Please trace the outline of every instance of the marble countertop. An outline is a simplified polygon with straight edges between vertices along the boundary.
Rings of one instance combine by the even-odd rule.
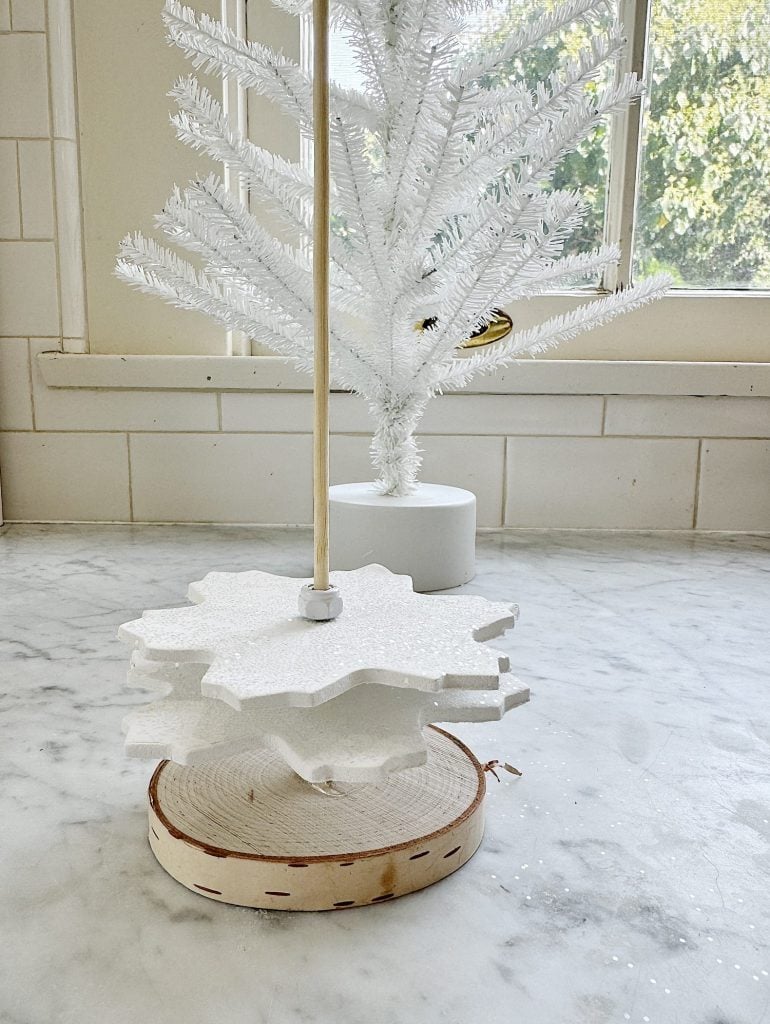
[[[117,626],[147,608],[184,603],[186,584],[210,570],[262,569],[296,575],[310,573],[310,538],[308,532],[216,527],[6,526],[0,533],[1,638],[0,653],[0,1024],[527,1024],[759,1024],[770,1019],[770,703],[767,679],[770,644],[770,539],[759,537],[561,533],[487,533],[479,539],[479,575],[463,591],[521,603],[521,623],[502,641],[516,673],[532,687],[532,701],[497,724],[452,727],[482,758],[508,760],[525,774],[489,782],[486,841],[463,871],[425,891],[382,906],[329,914],[262,913],[213,903],[184,889],[157,867],[146,841],[145,790],[152,765],[123,758],[120,720],[145,695],[125,685],[127,650],[115,638]]]

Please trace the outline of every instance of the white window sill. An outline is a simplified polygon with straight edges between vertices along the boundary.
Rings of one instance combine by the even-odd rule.
[[[770,397],[770,362],[698,362],[528,359],[492,375],[476,378],[463,394],[533,394],[719,396]],[[312,390],[312,379],[278,356],[242,357],[208,356],[99,355],[46,352],[36,357],[47,387],[93,389],[306,392]]]

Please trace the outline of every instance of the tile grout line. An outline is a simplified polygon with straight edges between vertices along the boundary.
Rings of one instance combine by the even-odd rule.
[[[45,29],[13,29],[13,5],[9,3],[9,21],[10,27],[9,29],[0,31],[0,35],[23,35],[27,36],[34,35],[45,35]]]
[[[60,336],[56,335],[35,334],[35,337],[44,340],[55,340]],[[11,338],[11,339],[24,336],[17,333],[15,334],[0,334],[0,340]],[[6,241],[18,241],[18,239],[10,239]],[[1,238],[0,241],[4,241]],[[72,390],[78,390],[73,388]],[[46,240],[50,242],[51,240]]]
[[[699,510],[700,490],[701,467],[703,452],[703,439],[699,439],[698,444],[695,479],[692,525],[692,529],[697,529],[697,522]]]
[[[508,435],[503,435],[503,456],[502,479],[501,510],[501,526],[504,526],[506,521],[507,499],[508,458]]]
[[[225,436],[266,437],[312,437],[311,431],[271,430],[221,430],[217,427],[209,429],[190,428],[108,427],[38,427],[35,432],[85,434],[122,434],[128,431],[134,434],[154,436],[166,435],[173,436],[214,436],[220,434]],[[558,434],[512,434],[506,435],[509,439],[554,441],[565,440],[596,440],[600,435]],[[608,435],[613,439],[622,441],[679,442],[701,440],[689,435],[666,436],[652,435]],[[755,441],[770,442],[770,435],[729,435],[710,435],[702,440],[717,441]],[[501,434],[473,434],[465,432],[448,434],[421,434],[420,438],[490,439],[501,438]],[[339,437],[371,438],[371,431],[335,431],[330,436]],[[4,430],[8,433],[23,433],[32,431],[22,429]],[[100,389],[107,392],[112,389]]]
[[[17,138],[15,141],[16,167],[17,190],[18,202],[19,224],[19,240],[24,240],[23,227],[22,191],[20,158],[20,148],[19,141]]]
[[[29,387],[32,418],[32,428],[33,432],[37,432],[37,417],[35,400],[32,373],[31,337],[26,339],[27,359],[27,370]]]
[[[130,522],[134,523],[134,507],[133,494],[132,469],[131,446],[131,435],[129,431],[125,433],[127,448],[128,481],[129,515]]]
[[[605,432],[607,411],[607,397],[608,396],[604,395],[602,401],[602,413],[600,431],[600,436],[606,436]]]
[[[82,306],[81,310],[84,347],[85,352],[90,353],[90,347],[86,261],[85,224],[83,189],[82,157],[80,139],[79,99],[74,4],[69,0],[68,5],[70,28],[70,48],[69,59],[72,71],[73,92],[71,97],[74,126],[74,143],[76,148],[78,225],[80,236],[80,262]],[[57,140],[54,135],[52,149]],[[66,348],[62,339],[62,349]],[[54,124],[51,131],[55,131]]]
[[[28,135],[22,136],[8,136],[0,135],[0,141],[16,141],[20,139],[23,141],[40,141],[49,142],[53,139],[68,141],[74,141],[72,140],[68,140],[63,136],[55,136],[51,135],[47,136]],[[37,34],[45,35],[45,33],[39,33]]]
[[[47,85],[49,132],[48,140],[51,181],[53,224],[53,241],[56,273],[56,284],[57,306],[59,337],[59,350],[63,348],[63,335],[64,331],[62,301],[60,244],[59,233],[59,202],[53,141],[51,137],[54,130],[53,103],[52,88],[53,90],[52,73],[50,22],[51,18],[50,4],[46,4],[45,16],[46,20],[45,42]]]
[[[770,531],[763,529],[723,529],[713,528],[694,530],[688,527],[523,527],[478,526],[478,532],[488,535],[498,533],[545,534],[554,533],[562,534],[629,535],[654,535],[659,536],[674,535],[707,537],[711,536],[724,537],[770,538]],[[296,523],[245,521],[148,519],[135,521],[112,519],[6,519],[3,525],[54,525],[119,526],[137,525],[148,526],[167,526],[256,527],[263,529],[277,529],[287,531],[312,531],[312,522]]]

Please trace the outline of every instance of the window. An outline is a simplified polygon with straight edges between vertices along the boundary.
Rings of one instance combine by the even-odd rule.
[[[770,73],[770,9],[765,0],[637,0],[622,5],[621,15],[629,36],[630,64],[642,73],[639,57],[634,61],[633,46],[645,57],[647,95],[644,104],[639,188],[634,180],[620,183],[635,193],[631,204],[632,230],[623,232],[620,219],[605,218],[608,203],[623,201],[608,191],[611,130],[620,135],[632,128],[631,148],[639,146],[639,129],[625,118],[602,128],[563,160],[553,180],[554,188],[580,189],[590,206],[581,232],[571,240],[570,249],[577,252],[607,240],[634,243],[627,257],[636,280],[665,268],[679,286],[691,289],[770,288]],[[511,29],[544,9],[540,0],[495,0],[468,20],[463,33],[463,50],[471,54],[489,39],[502,42]],[[489,85],[542,80],[585,40],[586,28],[577,24],[555,35],[545,45],[513,61]],[[363,87],[349,41],[339,30],[332,36],[330,60],[333,77],[345,86]],[[624,172],[634,178],[637,163],[633,152]],[[591,86],[595,91],[608,83],[606,79]],[[617,160],[622,161],[620,146],[614,147]]]
[[[647,78],[649,93],[644,127],[633,268],[638,277],[665,267],[683,287],[745,289],[770,288],[770,9],[765,0],[653,0]]]
[[[638,104],[564,160],[555,183],[560,188],[578,187],[590,202],[590,214],[574,247],[581,250],[603,239],[621,244],[623,259],[617,273],[592,286],[611,290],[664,266],[675,274],[678,287],[671,297],[551,353],[554,358],[768,361],[767,324],[770,320],[770,236],[767,211],[770,207],[770,10],[766,0],[616,0],[630,41],[627,65],[646,75],[649,91],[642,110]],[[223,354],[249,351],[247,339],[231,338],[201,316],[171,309],[152,297],[136,295],[111,276],[117,241],[130,229],[149,228],[173,185],[207,168],[205,159],[177,142],[166,118],[173,104],[164,95],[177,74],[188,73],[190,64],[164,44],[158,0],[136,0],[107,15],[100,0],[74,1],[90,351],[95,352],[173,354]],[[224,17],[235,27],[245,23],[249,38],[266,42],[290,56],[310,58],[298,22],[265,0],[190,0],[197,10]],[[264,99],[250,95],[240,118],[255,143],[295,160],[302,149],[297,131]],[[464,45],[472,51],[490,32],[504,38],[512,23],[555,4],[555,0],[491,0],[466,27]],[[538,79],[580,40],[580,26],[567,30],[505,73]],[[585,301],[586,290],[515,304],[517,324],[522,327]],[[347,41],[337,34],[332,47],[333,75],[344,84],[357,85],[356,70]],[[231,112],[243,103],[243,95],[227,87]],[[111,67],[110,88],[105,88],[105,67]]]
[[[603,237],[608,165],[608,134],[606,124],[579,146],[576,152],[568,155],[556,172],[553,188],[580,190],[589,205],[589,210],[581,230],[569,242],[565,253],[582,251],[601,243]],[[470,56],[491,42],[502,43],[513,27],[542,13],[543,5],[539,0],[492,0],[491,4],[467,18],[463,28],[461,49]],[[557,34],[544,46],[526,54],[523,59],[517,59],[495,76],[487,76],[485,83],[488,87],[503,86],[514,80],[534,83],[543,79],[559,65],[560,58],[574,52],[586,35],[585,26],[573,25]],[[356,65],[354,51],[343,33],[339,29],[332,34],[330,42],[330,69],[332,77],[346,87],[364,88],[364,83]],[[595,84],[594,91],[609,83],[612,74],[609,68],[604,79]],[[610,20],[609,13],[601,20],[607,25]]]

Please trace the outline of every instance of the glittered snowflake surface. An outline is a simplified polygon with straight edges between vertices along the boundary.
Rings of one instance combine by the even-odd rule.
[[[315,623],[298,617],[297,600],[300,587],[308,581],[256,571],[236,573],[213,572],[189,588],[190,607],[145,612],[141,618],[120,627],[120,638],[135,644],[142,657],[155,661],[202,664],[207,666],[200,683],[201,695],[220,699],[237,710],[284,706],[309,707],[319,705],[364,682],[429,691],[457,689],[495,689],[509,666],[507,657],[481,643],[513,627],[517,613],[516,607],[475,596],[432,596],[413,593],[410,577],[396,575],[378,565],[350,571],[330,574],[344,598],[344,612],[335,620]]]
[[[181,764],[199,764],[263,746],[278,752],[292,769],[311,783],[333,780],[355,783],[383,781],[389,772],[422,764],[427,754],[423,726],[433,722],[498,720],[513,707],[527,701],[530,692],[512,674],[505,675],[498,690],[448,690],[437,693],[366,683],[316,707],[282,707],[237,711],[220,701],[190,695],[190,682],[201,677],[204,666],[187,666],[180,674],[172,664],[167,666],[174,671],[166,677],[173,689],[167,697],[130,713],[124,721],[127,753],[137,757],[169,758]],[[152,674],[153,681],[163,681],[163,674]],[[141,668],[134,680],[141,683]]]

